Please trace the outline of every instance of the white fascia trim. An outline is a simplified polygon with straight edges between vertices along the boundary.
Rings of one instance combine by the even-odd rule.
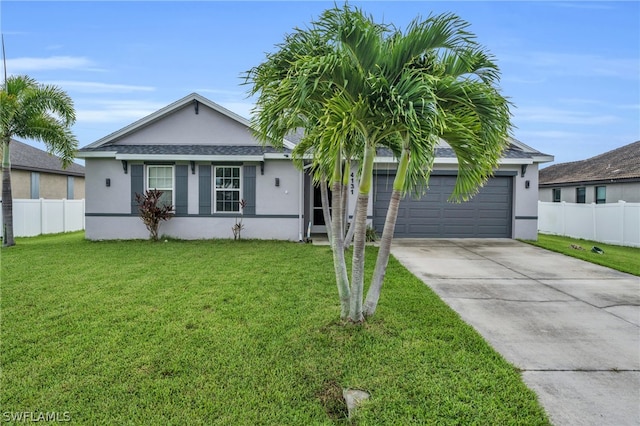
[[[135,154],[119,154],[115,156],[115,160],[129,160],[152,161],[218,161],[222,162],[237,161],[252,161],[259,162],[265,160],[262,155],[249,156],[251,155],[241,156],[215,155],[157,155],[149,154],[145,155]]]
[[[115,158],[117,154],[117,152],[113,151],[97,151],[93,152],[77,152],[76,154],[76,158]]]
[[[498,164],[512,165],[533,164],[534,162],[533,158],[521,159],[523,158],[515,159],[505,158],[507,159],[501,159]]]
[[[287,149],[293,150],[296,146],[296,144],[290,141],[285,138],[283,138],[283,143],[284,147],[289,148]]]
[[[516,159],[508,158],[504,158],[499,161],[499,164],[508,165],[534,164],[534,159],[528,158],[523,159],[523,158]],[[443,158],[439,157],[434,160],[434,165],[443,164],[450,164],[457,165],[458,163],[456,158],[449,157]],[[397,163],[396,159],[392,157],[377,157],[374,159],[374,163]]]
[[[555,159],[556,158],[552,155],[548,155],[544,156],[535,156],[533,157],[533,161],[537,163],[542,163],[553,162]]]
[[[291,154],[287,153],[265,153],[264,155],[264,159],[285,159],[290,160],[291,158]]]

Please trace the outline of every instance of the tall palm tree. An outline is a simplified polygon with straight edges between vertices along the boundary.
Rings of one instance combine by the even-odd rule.
[[[454,15],[440,15],[423,21],[415,20],[406,33],[376,23],[362,12],[347,5],[328,10],[308,30],[299,30],[286,38],[279,51],[267,57],[267,61],[249,72],[246,80],[254,84],[252,94],[259,93],[253,124],[262,142],[280,141],[285,134],[298,127],[305,129],[305,136],[293,153],[311,155],[319,170],[331,177],[333,193],[332,242],[341,307],[341,317],[356,322],[363,321],[364,262],[367,208],[373,180],[373,166],[377,147],[390,147],[400,162],[394,185],[395,192],[387,227],[393,230],[400,196],[407,191],[427,183],[439,137],[448,140],[459,157],[460,171],[455,193],[467,198],[491,172],[503,150],[509,124],[507,103],[491,85],[498,72],[467,30],[468,24]],[[344,177],[344,160],[353,156],[359,160],[359,183],[355,217],[351,284],[345,276],[344,254],[337,253],[344,245],[339,202],[340,182]],[[392,232],[386,231],[377,277],[381,285],[388,258]],[[499,113],[492,114],[490,108],[497,108]]]
[[[465,30],[468,23],[451,14],[432,17],[423,22],[413,21],[406,33],[390,37],[389,53],[385,56],[391,59],[391,76],[395,76],[393,98],[397,105],[396,111],[406,128],[398,133],[401,150],[373,277],[365,302],[364,312],[368,317],[375,313],[388,261],[400,200],[410,191],[420,195],[428,180],[435,156],[435,148],[441,139],[451,146],[458,160],[458,174],[451,200],[456,201],[467,201],[494,171],[507,144],[510,127],[509,103],[499,92],[497,85],[499,78],[498,67],[489,55]]]
[[[315,59],[327,57],[333,49],[325,35],[318,31],[297,30],[292,34],[288,35],[275,53],[269,54],[265,62],[247,72],[246,77],[247,83],[252,83],[251,94],[260,93],[254,112],[252,126],[258,139],[265,143],[269,143],[277,147],[282,147],[282,139],[291,132],[304,129],[303,138],[293,151],[294,163],[301,167],[311,158],[314,182],[324,187],[328,178],[332,193],[333,214],[331,221],[326,223],[330,230],[336,280],[341,306],[341,318],[346,319],[348,314],[350,289],[342,240],[338,220],[340,212],[342,190],[343,170],[340,159],[343,152],[343,145],[326,140],[321,129],[326,99],[340,87],[341,81],[330,82],[328,78],[319,78],[318,73],[311,68],[322,65]]]
[[[6,78],[0,90],[0,138],[2,145],[3,160],[2,165],[2,211],[4,227],[3,232],[3,246],[15,246],[13,231],[13,219],[10,162],[10,143],[12,137],[17,137],[38,140],[45,144],[49,152],[60,157],[65,168],[73,161],[78,143],[70,128],[75,121],[75,112],[72,99],[63,91],[56,86],[39,84],[36,80],[27,76],[13,76]]]
[[[305,128],[304,138],[294,151],[294,156],[311,155],[318,170],[331,177],[332,197],[332,243],[337,280],[341,303],[341,318],[346,319],[346,312],[352,321],[361,321],[366,211],[370,189],[375,146],[390,131],[371,128],[370,123],[375,116],[370,107],[376,89],[366,81],[375,70],[379,46],[387,27],[379,25],[359,11],[346,6],[328,10],[307,30],[298,30],[286,38],[279,51],[268,56],[266,62],[248,72],[247,81],[253,83],[252,94],[259,93],[253,124],[260,140],[278,144],[282,137],[295,128]],[[343,202],[344,186],[349,174],[345,167],[351,158],[360,159],[362,175],[370,178],[361,179],[355,217],[354,264],[352,275],[355,284],[349,285],[344,256]]]

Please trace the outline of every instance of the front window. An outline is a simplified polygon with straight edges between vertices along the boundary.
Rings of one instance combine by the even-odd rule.
[[[241,179],[239,166],[222,166],[220,167],[215,167],[215,183],[214,187],[215,207],[215,212],[238,212],[240,209],[240,203]]]
[[[147,190],[155,189],[163,192],[160,198],[160,202],[165,205],[174,205],[173,196],[174,192],[173,185],[174,179],[173,166],[161,165],[149,165],[147,168]]]
[[[67,179],[67,199],[71,200],[74,199],[74,177],[72,176],[68,176]]]
[[[583,205],[586,201],[586,189],[585,187],[581,187],[576,189],[576,202],[579,203],[583,203]]]
[[[554,188],[553,191],[553,202],[561,202],[561,189],[559,188]]]
[[[596,200],[596,204],[602,204],[606,203],[606,187],[604,186],[597,186],[595,189],[596,194],[595,195]]]
[[[30,197],[32,199],[38,199],[40,196],[40,173],[38,172],[31,172],[31,176]]]

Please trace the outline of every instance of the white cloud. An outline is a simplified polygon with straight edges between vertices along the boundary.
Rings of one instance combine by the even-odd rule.
[[[78,123],[123,123],[128,124],[144,117],[166,106],[166,104],[162,103],[144,101],[128,100],[114,101],[101,101],[85,106],[81,102],[77,102],[76,115]]]
[[[601,3],[578,1],[571,2],[548,2],[552,6],[564,8],[582,9],[595,10],[610,10],[614,8],[610,5],[606,5]]]
[[[196,89],[195,92],[200,94],[204,94],[206,93],[223,96],[232,97],[240,97],[245,96],[245,93],[241,91],[237,90],[217,89],[206,89],[200,88],[202,89]]]
[[[94,62],[84,57],[62,56],[52,56],[47,58],[25,57],[19,58],[7,59],[7,68],[12,74],[27,72],[50,70],[68,70],[72,69],[79,70],[98,70],[95,66]]]
[[[219,102],[220,105],[229,110],[245,118],[249,119],[251,116],[251,110],[254,106],[254,104],[247,102]]]
[[[588,99],[576,98],[561,98],[557,100],[560,103],[577,106],[593,106],[601,108],[615,109],[624,110],[636,110],[640,109],[640,103],[634,104],[620,104],[609,102],[605,102],[601,100]]]
[[[591,54],[560,53],[552,52],[525,52],[518,54],[505,54],[501,56],[501,61],[515,63],[532,68],[544,69],[545,75],[581,76],[600,77],[613,77],[637,80],[640,73],[640,62],[635,58],[617,58]]]
[[[156,88],[151,86],[140,86],[134,85],[114,84],[95,82],[69,81],[50,81],[44,83],[56,85],[65,90],[71,90],[83,93],[119,93],[142,92],[151,92],[156,90]]]
[[[576,125],[599,125],[612,124],[617,122],[621,119],[613,115],[601,115],[589,112],[545,107],[522,107],[513,110],[514,118],[514,122],[531,122]]]

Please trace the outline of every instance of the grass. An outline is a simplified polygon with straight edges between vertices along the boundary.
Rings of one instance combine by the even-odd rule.
[[[18,239],[15,247],[2,250],[1,349],[0,405],[3,412],[66,412],[76,424],[205,424],[209,425],[358,424],[362,425],[407,424],[549,424],[534,394],[523,383],[518,370],[506,362],[427,287],[391,258],[377,315],[364,326],[345,326],[337,321],[339,310],[329,247],[265,241],[173,241],[154,243],[143,241],[88,242],[81,233]],[[345,386],[369,391],[372,398],[361,407],[354,419],[348,420],[340,392]],[[370,273],[376,250],[369,248],[367,260]]]
[[[640,248],[606,244],[604,243],[562,236],[543,234],[538,234],[538,241],[523,241],[530,244],[600,265],[638,276],[640,276]],[[594,253],[590,250],[595,246],[603,250],[603,254]],[[578,249],[573,247],[580,247],[585,250]]]

